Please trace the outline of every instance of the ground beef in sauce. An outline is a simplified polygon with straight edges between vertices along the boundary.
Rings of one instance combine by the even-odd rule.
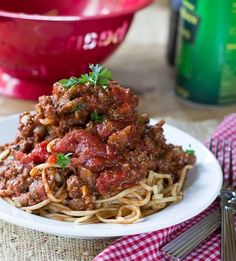
[[[0,147],[0,151],[10,149],[10,155],[0,162],[0,196],[11,196],[21,206],[30,206],[38,203],[47,198],[41,176],[31,177],[30,170],[35,166],[41,163],[55,161],[58,154],[68,154],[70,159],[69,168],[60,170],[60,173],[51,171],[49,184],[53,193],[61,186],[58,174],[63,175],[66,181],[67,199],[68,205],[75,210],[93,209],[92,198],[100,196],[105,197],[115,194],[124,189],[132,186],[147,176],[149,170],[165,173],[169,173],[178,180],[179,171],[186,165],[195,163],[195,156],[186,154],[181,147],[167,144],[163,132],[163,120],[154,126],[150,126],[148,116],[143,114],[139,114],[137,110],[138,104],[138,98],[131,89],[121,87],[116,81],[110,81],[106,89],[89,84],[75,85],[66,90],[59,82],[54,84],[52,95],[40,97],[34,112],[25,112],[20,117],[18,134],[14,143]],[[57,138],[55,145],[50,153],[46,150],[48,143]],[[102,116],[102,120],[96,121],[92,120],[91,115],[94,111],[98,115]]]

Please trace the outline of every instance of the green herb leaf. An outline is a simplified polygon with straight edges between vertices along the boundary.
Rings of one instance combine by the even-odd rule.
[[[186,150],[185,153],[191,156],[191,155],[195,155],[195,151],[193,150]]]
[[[90,83],[94,85],[98,85],[105,89],[106,89],[109,81],[112,80],[112,75],[110,71],[106,68],[103,68],[103,66],[96,64],[97,65],[90,64],[89,67],[91,70],[92,71],[88,74],[82,74],[80,78],[80,82],[85,84],[86,82]]]
[[[91,83],[92,81],[92,79],[90,75],[88,74],[82,74],[79,79],[79,83],[81,84],[85,84],[89,82]]]
[[[111,79],[112,81],[112,75],[110,71],[106,68],[105,68],[100,72],[99,77],[97,82],[98,84],[99,85],[105,89],[106,89],[108,84]]]
[[[73,86],[79,84],[80,84],[80,79],[75,77],[71,77],[68,79],[63,79],[58,82],[66,89],[69,89]]]
[[[90,63],[89,67],[91,70],[90,74],[93,82],[95,86],[97,84],[99,77],[100,74],[103,69],[103,66],[101,66],[98,64],[95,65],[91,64]]]
[[[97,112],[93,112],[90,114],[90,118],[93,122],[97,123],[101,123],[105,120],[105,116],[101,114],[98,114]]]
[[[195,151],[191,148],[191,144],[189,144],[189,149],[185,150],[185,153],[190,156],[191,156],[195,155]]]
[[[60,154],[57,154],[57,165],[58,165],[64,169],[65,168],[69,165],[71,161],[69,157],[71,154],[71,153],[66,154],[66,155],[62,153],[58,153]]]
[[[98,64],[95,65],[91,64],[90,63],[89,67],[91,71],[87,74],[82,74],[79,79],[75,77],[71,77],[68,79],[63,79],[58,82],[66,89],[70,89],[73,86],[79,84],[84,84],[89,83],[93,85],[99,85],[101,88],[106,89],[108,84],[111,79],[112,81],[112,75],[110,71],[102,66]]]

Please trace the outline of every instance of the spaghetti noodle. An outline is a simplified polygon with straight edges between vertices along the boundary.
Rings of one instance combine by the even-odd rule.
[[[171,204],[180,201],[183,197],[182,189],[187,173],[192,167],[191,165],[187,165],[181,170],[178,182],[174,183],[170,174],[161,174],[150,171],[147,177],[139,182],[139,184],[125,190],[111,197],[100,199],[94,199],[95,206],[95,210],[79,211],[74,211],[67,206],[64,201],[66,197],[65,182],[63,178],[63,184],[56,193],[56,196],[52,195],[46,176],[46,169],[53,167],[50,165],[43,164],[45,166],[38,166],[41,170],[43,183],[48,197],[49,198],[35,205],[28,207],[22,207],[22,209],[29,212],[38,214],[42,216],[62,221],[72,221],[76,223],[98,223],[96,222],[111,223],[128,224],[136,222],[141,218],[151,214],[155,213]],[[11,203],[16,205],[11,199]],[[5,199],[9,201],[9,197]]]

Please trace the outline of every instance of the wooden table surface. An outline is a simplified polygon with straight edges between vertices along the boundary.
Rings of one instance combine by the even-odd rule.
[[[140,110],[150,114],[150,116],[167,117],[172,117],[178,120],[195,121],[210,119],[220,119],[232,112],[236,112],[236,105],[220,107],[211,107],[189,104],[177,98],[173,91],[175,83],[175,70],[167,65],[165,58],[165,51],[168,29],[168,8],[155,4],[140,12],[137,16],[124,43],[114,55],[104,63],[110,68],[113,73],[113,78],[117,80],[123,85],[131,88],[139,94],[140,98]],[[14,99],[0,96],[0,116],[4,116],[34,109],[35,102]]]

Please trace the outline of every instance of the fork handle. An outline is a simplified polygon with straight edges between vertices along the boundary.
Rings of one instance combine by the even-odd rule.
[[[231,208],[227,205],[227,201],[223,198],[221,201],[221,216],[222,214],[221,223],[221,260],[224,261],[229,261],[236,260],[236,235],[234,226],[233,213],[233,209]]]

